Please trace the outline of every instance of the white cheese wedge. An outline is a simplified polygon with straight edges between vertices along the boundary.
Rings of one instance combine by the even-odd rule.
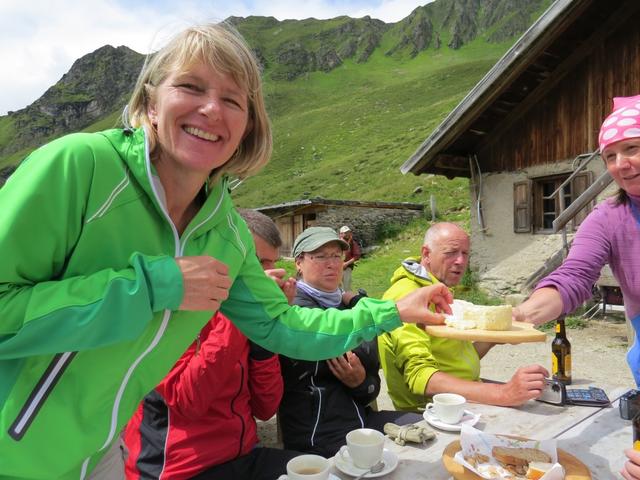
[[[512,325],[512,306],[508,305],[489,306],[475,305],[465,305],[463,310],[462,321],[475,323],[476,328],[484,330],[499,331],[510,330]]]

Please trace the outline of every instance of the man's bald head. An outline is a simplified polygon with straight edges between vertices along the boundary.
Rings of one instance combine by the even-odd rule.
[[[425,234],[421,255],[421,264],[440,281],[450,287],[457,285],[461,280],[468,264],[470,244],[469,236],[464,230],[455,224],[442,221],[431,226]]]

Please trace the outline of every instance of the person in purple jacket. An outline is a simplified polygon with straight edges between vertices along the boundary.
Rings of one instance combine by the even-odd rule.
[[[573,311],[591,296],[592,287],[598,278],[603,265],[608,263],[623,293],[626,314],[634,328],[636,338],[627,355],[627,360],[636,382],[640,387],[640,147],[640,95],[629,97],[615,97],[613,111],[603,122],[599,136],[599,144],[601,155],[609,172],[620,188],[615,197],[605,200],[594,209],[582,223],[574,239],[568,256],[562,265],[538,284],[533,294],[514,311],[514,319],[539,324]],[[626,450],[628,459],[621,473],[625,479],[640,479],[640,451]]]

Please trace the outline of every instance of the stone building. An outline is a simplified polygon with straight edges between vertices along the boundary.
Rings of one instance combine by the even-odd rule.
[[[329,226],[337,231],[343,225],[348,225],[353,231],[356,238],[365,251],[375,244],[386,224],[405,224],[423,214],[424,205],[420,204],[400,202],[385,202],[334,200],[319,198],[312,198],[274,205],[261,207],[256,209],[273,219],[277,226],[283,240],[283,244],[280,250],[281,255],[286,257],[290,256],[294,240],[305,228],[312,226]]]

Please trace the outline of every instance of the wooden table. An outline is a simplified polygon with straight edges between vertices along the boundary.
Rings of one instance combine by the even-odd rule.
[[[615,400],[612,408],[600,409],[591,416],[578,423],[568,430],[556,436],[559,447],[572,453],[591,469],[593,479],[601,480],[618,479],[623,478],[618,474],[626,460],[622,450],[632,447],[632,434],[631,421],[622,419],[619,414],[619,401]],[[620,394],[624,393],[627,389],[621,389]]]
[[[558,446],[575,456],[590,468],[594,480],[620,479],[617,473],[624,463],[622,451],[631,445],[631,422],[620,419],[617,400],[628,388],[604,388],[614,404],[613,408],[602,408],[571,406],[556,406],[533,401],[517,408],[509,408],[478,404],[468,404],[467,409],[482,415],[475,427],[488,433],[512,434],[537,439],[558,438]],[[445,480],[450,478],[441,461],[443,450],[449,443],[459,438],[459,433],[436,430],[437,438],[423,447],[409,446],[399,446],[387,438],[385,447],[397,454],[399,458],[399,464],[393,472],[380,478],[387,480],[412,480],[416,479]],[[342,480],[348,480],[354,478],[341,472],[333,465],[332,473]]]

